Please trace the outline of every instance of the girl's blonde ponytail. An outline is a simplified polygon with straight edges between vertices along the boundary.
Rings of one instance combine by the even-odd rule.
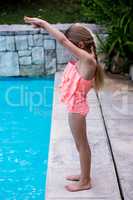
[[[104,84],[104,70],[102,66],[103,65],[97,64],[96,68],[95,77],[93,84],[94,89],[97,91],[98,91],[103,88]]]
[[[104,84],[104,70],[101,64],[99,63],[96,51],[96,45],[94,40],[93,38],[91,45],[90,50],[91,48],[91,54],[92,52],[95,56],[95,58],[97,62],[96,67],[95,76],[93,84],[94,89],[97,91],[101,90],[103,88]]]

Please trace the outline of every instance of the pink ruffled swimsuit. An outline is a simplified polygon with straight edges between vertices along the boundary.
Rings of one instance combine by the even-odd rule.
[[[89,106],[88,106],[86,97],[88,92],[92,87],[92,80],[87,80],[83,78],[77,70],[75,61],[69,61],[63,73],[63,74],[60,86],[59,86],[61,90],[60,102],[62,102],[66,104],[69,112],[79,113],[84,116],[86,116],[89,110]]]

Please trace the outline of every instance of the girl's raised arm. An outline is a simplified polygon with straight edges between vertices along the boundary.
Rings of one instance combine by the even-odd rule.
[[[37,27],[41,27],[47,30],[49,33],[50,34],[60,43],[72,53],[77,57],[80,59],[85,59],[85,58],[90,60],[91,59],[93,58],[91,54],[88,53],[84,50],[80,48],[75,45],[69,40],[67,38],[62,32],[52,26],[51,24],[44,20],[38,18],[24,17],[24,21],[27,23],[29,23]]]

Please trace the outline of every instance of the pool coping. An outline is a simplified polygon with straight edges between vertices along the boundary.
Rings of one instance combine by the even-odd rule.
[[[75,170],[79,172],[79,165],[78,156],[75,150],[73,139],[71,134],[67,134],[69,130],[66,118],[67,116],[66,107],[59,103],[59,97],[58,84],[59,84],[62,72],[61,72],[56,72],[55,76],[54,87],[53,102],[53,106],[51,124],[51,129],[49,149],[48,166],[46,178],[46,185],[45,200],[58,200],[62,199],[71,200],[75,200],[75,198],[80,200],[85,199],[93,199],[97,200],[102,199],[102,200],[106,199],[111,200],[119,200],[121,199],[118,186],[117,180],[113,163],[112,159],[108,145],[102,118],[96,93],[92,90],[90,93],[90,97],[89,102],[92,106],[93,113],[91,110],[90,115],[91,116],[87,116],[87,125],[90,130],[89,136],[87,132],[87,137],[90,137],[90,145],[92,149],[92,153],[94,154],[92,162],[92,171],[93,181],[92,183],[94,187],[90,190],[82,191],[74,193],[66,191],[64,187],[66,183],[70,183],[65,179],[66,174],[74,173]],[[99,158],[98,153],[100,150],[103,155],[103,158]],[[101,162],[104,166],[105,165],[103,169],[101,166]],[[95,122],[99,128],[95,127]]]

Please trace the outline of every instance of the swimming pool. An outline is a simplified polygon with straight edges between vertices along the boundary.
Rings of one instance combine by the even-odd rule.
[[[51,122],[54,81],[54,76],[49,76],[45,78],[14,78],[16,77],[8,78],[0,78],[0,200],[44,200],[45,186],[47,168],[48,154],[50,135]]]

